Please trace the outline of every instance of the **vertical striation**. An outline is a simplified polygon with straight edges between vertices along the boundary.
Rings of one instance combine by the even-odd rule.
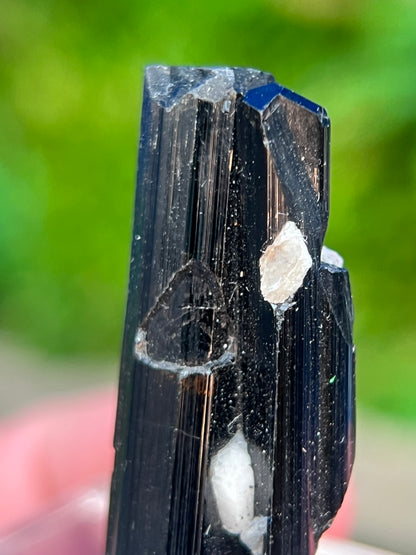
[[[328,219],[328,166],[329,120],[324,109],[275,83],[273,76],[253,69],[168,67],[152,66],[146,69],[129,288],[122,356],[115,441],[116,457],[112,485],[107,548],[107,555],[159,554],[284,555],[312,554],[323,531],[330,525],[344,497],[354,457],[354,351],[352,339],[353,315],[347,270],[336,265],[340,257],[320,257]]]

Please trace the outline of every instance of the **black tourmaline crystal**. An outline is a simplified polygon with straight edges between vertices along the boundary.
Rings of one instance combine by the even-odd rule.
[[[352,337],[353,316],[348,275],[338,254],[322,246],[328,219],[328,164],[329,120],[324,109],[277,84],[271,75],[253,69],[168,67],[154,66],[146,69],[129,291],[122,357],[107,551],[108,555],[168,554],[269,555],[306,555],[314,553],[321,533],[329,526],[341,504],[351,472],[354,453],[354,351]]]

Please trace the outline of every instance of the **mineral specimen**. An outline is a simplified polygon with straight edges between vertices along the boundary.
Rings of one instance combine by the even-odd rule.
[[[271,75],[252,69],[171,67],[151,66],[146,69],[130,277],[121,369],[115,443],[116,455],[112,486],[107,549],[108,555],[166,554],[275,555],[308,555],[314,553],[321,533],[329,526],[342,501],[351,471],[354,453],[354,351],[352,337],[353,316],[348,275],[339,256],[323,246],[328,217],[328,166],[329,120],[324,109],[277,84]]]

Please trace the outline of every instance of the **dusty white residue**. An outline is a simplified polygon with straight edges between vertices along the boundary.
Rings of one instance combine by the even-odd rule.
[[[344,260],[339,253],[331,249],[330,249],[324,245],[322,248],[321,255],[321,262],[335,266],[341,268],[343,268],[344,264]]]
[[[266,250],[260,258],[261,291],[265,300],[275,305],[283,303],[292,297],[302,284],[306,274],[312,265],[312,259],[309,253],[304,237],[294,222],[288,221],[283,227],[272,244],[268,246]]]
[[[238,430],[228,443],[216,453],[211,462],[209,473],[216,504],[223,528],[230,533],[239,535],[240,541],[248,547],[253,555],[262,555],[264,534],[267,529],[267,517],[260,516],[254,517],[254,504],[255,482],[251,458],[247,447],[247,443],[242,431]]]
[[[199,86],[192,90],[192,94],[199,99],[213,102],[217,102],[232,94],[234,83],[234,71],[229,68],[216,68],[213,75]]]

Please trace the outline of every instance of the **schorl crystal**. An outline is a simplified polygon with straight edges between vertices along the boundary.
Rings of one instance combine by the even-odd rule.
[[[130,277],[122,358],[115,442],[116,455],[112,486],[107,549],[107,555],[167,554],[270,555],[308,555],[314,553],[321,533],[328,528],[342,502],[351,471],[354,454],[354,350],[352,338],[353,315],[348,274],[339,255],[322,247],[328,220],[328,166],[329,120],[324,109],[275,83],[273,76],[253,69],[168,67],[154,66],[146,69]]]

